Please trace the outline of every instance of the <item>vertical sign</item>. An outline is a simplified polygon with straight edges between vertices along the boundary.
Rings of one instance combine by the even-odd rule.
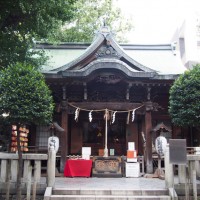
[[[186,139],[170,139],[169,142],[169,162],[172,164],[186,164],[187,162],[186,144]]]

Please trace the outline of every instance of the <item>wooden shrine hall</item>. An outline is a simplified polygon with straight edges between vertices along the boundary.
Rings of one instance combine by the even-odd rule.
[[[43,43],[37,43],[35,50],[43,48],[49,57],[48,63],[41,69],[52,92],[56,106],[54,115],[54,119],[64,130],[64,132],[55,134],[60,138],[61,171],[64,169],[65,159],[67,155],[81,155],[81,151],[82,147],[91,147],[91,156],[97,156],[107,148],[109,157],[111,149],[114,155],[119,156],[127,155],[128,142],[134,142],[138,155],[144,155],[144,142],[146,146],[145,164],[147,173],[153,173],[152,158],[152,130],[158,124],[163,123],[169,127],[173,131],[168,134],[169,139],[179,137],[180,129],[172,126],[168,111],[169,90],[174,80],[182,73],[186,70],[182,63],[178,52],[173,44],[145,45],[118,44],[109,28],[104,25],[95,36],[92,44],[76,43],[62,43],[56,46],[51,44]],[[32,145],[36,145],[40,150],[47,145],[45,137],[49,137],[47,129],[41,126],[34,129],[36,134],[32,134],[31,138]]]

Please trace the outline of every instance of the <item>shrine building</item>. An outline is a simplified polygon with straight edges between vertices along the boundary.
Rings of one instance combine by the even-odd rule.
[[[112,33],[108,27],[104,26],[95,36],[92,44],[82,43],[63,43],[56,45],[44,43],[37,43],[35,49],[43,49],[49,57],[48,63],[42,67],[42,71],[51,90],[54,100],[56,106],[53,121],[63,128],[64,132],[54,131],[60,140],[59,155],[61,155],[61,171],[63,170],[66,156],[73,155],[81,155],[81,151],[82,147],[91,147],[91,156],[99,156],[107,147],[109,156],[112,149],[112,154],[118,156],[126,156],[128,146],[128,142],[134,142],[138,155],[144,155],[144,146],[145,148],[145,155],[146,171],[151,173],[153,169],[152,164],[152,146],[157,136],[162,135],[168,140],[171,138],[189,138],[189,130],[173,126],[168,112],[169,90],[176,78],[186,70],[180,59],[179,51],[177,51],[175,44],[158,44],[154,45],[126,44],[121,44],[117,43]],[[33,127],[29,146],[36,146],[39,151],[47,150],[48,137],[52,134],[48,127],[42,126]],[[186,142],[190,144],[190,139]]]

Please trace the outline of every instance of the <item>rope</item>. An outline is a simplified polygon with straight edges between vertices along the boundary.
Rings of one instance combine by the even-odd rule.
[[[92,109],[88,110],[90,109],[81,108],[77,106],[73,105],[73,104],[68,102],[68,103],[70,106],[83,111],[87,111],[90,112],[92,110],[93,113],[94,112],[99,112],[104,111],[105,113],[105,110],[106,110],[110,112],[114,112],[123,113],[128,112],[135,111],[140,108],[144,106],[144,104],[143,104],[140,106],[136,108],[130,109],[132,110],[127,110],[119,111],[108,109],[107,108],[103,109],[93,110]]]

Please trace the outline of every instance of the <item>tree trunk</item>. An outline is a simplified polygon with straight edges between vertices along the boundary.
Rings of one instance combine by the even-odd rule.
[[[19,131],[20,126],[18,124],[17,126],[17,142],[18,158],[18,165],[17,180],[16,190],[17,192],[17,200],[21,200],[21,185],[22,169],[22,163],[23,165],[22,161],[23,163],[22,158],[22,152],[20,142],[20,129]]]
[[[189,130],[190,138],[190,145],[192,148],[194,144],[193,139],[194,141],[193,134],[193,130],[192,126],[189,126]]]

